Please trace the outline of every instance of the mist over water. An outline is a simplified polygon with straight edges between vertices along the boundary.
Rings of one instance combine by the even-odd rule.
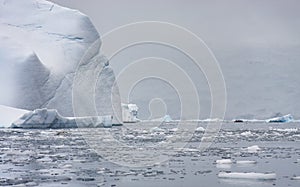
[[[204,40],[216,57],[221,67],[226,84],[227,92],[227,107],[225,119],[238,118],[252,118],[265,119],[280,114],[286,114],[290,113],[296,118],[300,118],[300,105],[298,101],[300,96],[300,75],[298,71],[300,67],[300,23],[297,18],[300,13],[300,1],[292,0],[288,2],[282,0],[274,2],[270,0],[264,1],[242,1],[232,0],[224,2],[216,1],[165,1],[158,3],[139,1],[122,2],[118,5],[114,2],[105,0],[94,2],[83,3],[78,0],[71,1],[61,0],[52,2],[80,10],[88,15],[102,35],[119,26],[137,21],[154,20],[165,21],[180,25],[192,31]],[[137,59],[148,56],[156,56],[170,59],[186,70],[193,79],[198,81],[197,89],[201,98],[201,118],[209,118],[210,106],[210,94],[207,81],[201,72],[196,71],[187,58],[179,52],[156,45],[144,45],[131,48],[111,59],[111,64],[116,73],[124,67]],[[138,104],[141,111],[141,118],[145,118],[149,115],[148,104],[142,97],[149,89],[148,85],[139,86],[134,90],[129,101]],[[158,83],[157,86],[162,88],[157,90],[156,94],[175,102],[166,101],[168,110],[173,118],[178,118],[179,106],[176,101],[176,95],[166,87]]]

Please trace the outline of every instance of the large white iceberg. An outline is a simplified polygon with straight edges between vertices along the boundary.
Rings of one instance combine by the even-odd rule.
[[[1,71],[0,78],[0,85],[1,89],[0,98],[0,104],[17,108],[29,110],[34,110],[40,108],[56,109],[61,115],[70,117],[74,116],[72,104],[72,91],[76,70],[94,71],[100,74],[95,74],[97,80],[95,101],[97,108],[98,116],[109,115],[113,115],[115,120],[121,120],[121,106],[118,88],[115,82],[114,72],[110,67],[107,59],[99,53],[101,43],[98,33],[88,17],[78,11],[63,7],[44,0],[28,0],[24,1],[16,0],[0,0],[0,67]],[[84,58],[84,62],[80,63],[82,58],[92,44],[93,47]],[[114,105],[114,111],[112,105]]]
[[[112,125],[112,116],[104,116],[86,117],[76,118],[68,117],[64,117],[59,114],[55,109],[38,109],[36,110],[27,112],[17,120],[16,121],[12,123],[11,127],[14,128],[22,128],[26,129],[39,128],[37,129],[46,128],[79,128],[86,127],[84,128],[91,127],[111,127]]]

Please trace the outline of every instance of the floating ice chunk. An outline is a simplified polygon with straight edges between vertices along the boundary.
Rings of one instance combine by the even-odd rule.
[[[295,176],[290,179],[292,180],[300,180],[300,176]]]
[[[168,131],[172,132],[176,132],[180,129],[177,128],[173,128]]]
[[[212,119],[208,118],[208,119],[203,120],[203,122],[217,122],[224,121],[218,118],[214,118]]]
[[[158,127],[154,127],[150,129],[150,132],[165,132],[165,130]]]
[[[197,149],[189,148],[186,148],[182,149],[182,151],[187,152],[199,152],[199,150]]]
[[[272,118],[267,120],[267,122],[272,123],[272,122],[277,123],[284,123],[293,121],[293,118],[291,114],[287,114],[289,115],[284,115],[286,116]]]
[[[245,149],[250,153],[255,153],[261,150],[261,148],[259,146],[255,145],[248,147]]]
[[[242,173],[244,172],[220,172],[218,175],[219,178],[223,178],[240,179],[247,179],[264,180],[275,180],[276,178],[276,174],[274,173],[264,173],[248,172]]]
[[[270,130],[281,132],[296,132],[299,130],[296,128],[289,128],[285,129],[275,128],[270,128]]]
[[[230,159],[222,159],[220,160],[216,160],[216,163],[219,164],[232,164],[232,160]]]
[[[194,130],[197,132],[204,132],[205,130],[205,128],[201,127],[199,127]]]
[[[165,115],[163,118],[163,122],[171,122],[172,120],[172,119],[169,115]]]
[[[243,160],[241,161],[236,161],[236,164],[255,164],[258,162],[256,161],[247,160]]]
[[[251,131],[246,131],[240,134],[243,136],[247,136],[247,137],[252,135]]]
[[[201,141],[204,142],[211,142],[215,139],[214,138],[213,136],[205,136],[201,138]]]

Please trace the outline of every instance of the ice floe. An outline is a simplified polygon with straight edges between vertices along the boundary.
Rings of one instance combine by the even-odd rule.
[[[194,130],[197,132],[204,132],[205,130],[205,128],[201,127],[199,127]]]
[[[236,164],[246,164],[244,165],[249,164],[249,165],[252,164],[256,164],[257,162],[258,161],[246,160],[239,160],[241,161],[236,161]]]
[[[220,160],[216,160],[216,163],[219,164],[232,164],[232,160],[230,159],[222,159]]]
[[[219,178],[239,179],[247,179],[264,180],[275,180],[276,178],[276,174],[274,173],[265,173],[247,172],[220,172],[218,175]]]
[[[262,149],[258,146],[256,145],[252,145],[254,146],[247,147],[246,150],[250,153],[256,153]]]

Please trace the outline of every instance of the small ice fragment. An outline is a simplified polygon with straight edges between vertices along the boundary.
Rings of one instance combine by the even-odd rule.
[[[240,134],[243,136],[251,136],[252,135],[251,131],[246,131]]]
[[[271,130],[279,132],[296,132],[299,130],[296,128],[288,128],[284,129],[278,128],[272,128]]]
[[[258,162],[254,161],[247,160],[243,160],[241,161],[236,161],[236,164],[255,164]]]
[[[165,130],[158,127],[154,127],[149,130],[152,132],[165,132]]]
[[[198,132],[204,132],[206,130],[204,128],[200,126],[201,127],[196,128],[195,131]]]
[[[72,168],[72,165],[71,164],[67,164],[62,167],[63,168]]]
[[[300,176],[295,176],[290,179],[292,180],[300,180]]]
[[[246,148],[249,153],[255,153],[261,150],[261,148],[259,146],[255,145],[251,146]]]
[[[222,159],[220,160],[216,160],[216,163],[219,164],[232,164],[232,160],[230,159]]]
[[[177,132],[178,130],[178,128],[173,128],[168,131],[172,132]]]
[[[220,172],[218,175],[219,178],[223,178],[240,179],[247,179],[264,180],[275,180],[276,178],[276,174],[274,173],[265,173],[247,172]]]

